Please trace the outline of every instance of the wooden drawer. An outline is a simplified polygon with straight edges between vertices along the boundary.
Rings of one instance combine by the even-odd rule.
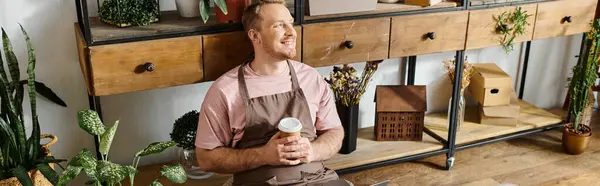
[[[205,79],[207,81],[213,81],[219,78],[220,76],[239,65],[249,58],[253,51],[252,45],[244,32],[238,32],[222,33],[203,36],[204,59]],[[300,61],[301,57],[302,26],[296,26],[295,29],[297,33],[296,45],[297,53],[295,59],[293,60]]]
[[[318,67],[341,64],[386,59],[388,55],[390,23],[390,18],[377,18],[373,19],[367,19],[309,24],[303,26],[303,62],[314,67]]]
[[[201,36],[184,37],[145,41],[89,47],[91,81],[93,82],[94,95],[99,96],[166,87],[188,84],[200,82],[203,80],[202,57],[202,40]],[[145,64],[152,64],[154,69],[146,68]]]
[[[586,32],[590,30],[590,23],[594,18],[595,11],[597,4],[597,0],[561,0],[553,2],[540,3],[538,7],[538,14],[535,27],[534,39],[539,39],[563,36]]]
[[[390,58],[394,58],[417,55],[450,51],[463,50],[465,46],[465,41],[468,17],[468,11],[459,11],[457,12],[451,12],[417,15],[392,17],[391,39],[390,46]]]
[[[501,40],[503,39],[504,35],[498,32],[497,33],[498,23],[495,19],[504,12],[511,13],[515,11],[517,6],[510,6],[512,7],[507,7],[488,9],[471,11],[469,14],[469,23],[468,27],[466,49],[470,49],[483,48],[491,46],[497,46],[501,45]],[[515,43],[532,40],[537,4],[521,5],[522,10],[531,15],[527,20],[530,25],[526,26],[524,34],[516,37],[513,43]]]

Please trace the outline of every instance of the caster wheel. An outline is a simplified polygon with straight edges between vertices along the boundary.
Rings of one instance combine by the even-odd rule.
[[[454,164],[454,157],[451,157],[447,159],[446,164],[446,169],[449,170]]]

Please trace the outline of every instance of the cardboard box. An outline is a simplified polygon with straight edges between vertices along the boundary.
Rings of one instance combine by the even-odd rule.
[[[425,7],[430,6],[432,6],[441,2],[443,1],[441,0],[405,0],[404,3],[404,4],[411,5],[416,5]]]
[[[480,64],[473,64],[474,72],[471,77],[471,81],[468,87],[469,90],[475,99],[483,106],[495,106],[508,105],[510,102],[511,93],[513,92],[512,87],[512,78],[494,63],[482,63]]]
[[[346,13],[366,11],[371,11],[376,10],[377,0],[305,0],[306,5],[305,6],[305,11],[306,15],[311,16]]]
[[[513,91],[510,98],[510,104],[503,106],[490,106],[486,107],[479,104],[479,114],[480,124],[490,125],[505,126],[517,126],[520,112],[520,108],[519,101],[515,93]]]

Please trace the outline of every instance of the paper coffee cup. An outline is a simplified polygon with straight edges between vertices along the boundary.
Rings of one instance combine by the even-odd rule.
[[[300,121],[297,119],[292,117],[288,117],[280,120],[278,127],[281,133],[281,137],[296,136],[300,136],[301,134],[302,125]]]

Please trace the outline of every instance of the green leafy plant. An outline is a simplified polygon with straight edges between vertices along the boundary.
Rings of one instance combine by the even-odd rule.
[[[203,21],[205,24],[208,20],[210,15],[209,16],[210,10],[210,0],[200,0],[200,14]],[[219,7],[222,12],[226,15],[228,14],[227,6],[225,0],[214,0],[214,4],[218,7]]]
[[[99,15],[102,21],[109,24],[115,25],[119,27],[137,26],[141,26],[148,25],[159,20],[160,12],[158,2],[158,0],[106,0],[101,4],[99,11]]]
[[[600,18],[591,22],[591,31],[586,36],[586,54],[578,59],[578,63],[572,68],[573,76],[570,81],[569,91],[570,97],[570,108],[571,112],[575,117],[575,121],[569,130],[574,133],[581,134],[588,132],[589,128],[581,127],[581,118],[586,107],[590,106],[593,102],[593,96],[591,88],[596,83],[597,75],[596,68],[598,64],[598,56],[600,48]]]
[[[84,149],[77,155],[69,161],[65,171],[62,172],[58,181],[58,185],[64,185],[74,179],[83,171],[90,179],[87,184],[99,186],[102,182],[110,186],[119,184],[127,177],[129,177],[130,183],[133,186],[135,175],[139,172],[137,170],[141,157],[160,153],[167,149],[176,145],[174,141],[155,142],[148,145],[145,149],[141,150],[135,154],[132,164],[125,166],[110,162],[108,158],[111,145],[119,124],[118,119],[113,126],[107,128],[102,122],[96,112],[92,110],[82,110],[78,112],[78,121],[80,128],[88,133],[97,137],[99,142],[99,150],[101,157],[97,160],[89,150]],[[163,166],[160,171],[160,177],[164,176],[169,180],[176,183],[184,183],[187,179],[186,174],[183,168],[179,163],[175,165]],[[152,185],[160,185],[157,177]]]
[[[188,112],[176,120],[173,126],[172,132],[169,134],[172,140],[177,143],[177,146],[182,148],[186,150],[191,150],[195,149],[195,140],[196,136],[199,117],[198,111],[194,110]]]
[[[527,11],[522,11],[521,7],[517,7],[514,12],[504,12],[500,15],[494,18],[497,22],[497,32],[504,34],[500,42],[505,53],[508,53],[513,50],[514,41],[516,37],[524,34],[526,26],[530,25],[527,19],[532,15],[527,13]]]
[[[56,184],[58,179],[56,173],[49,165],[52,163],[58,163],[63,161],[47,155],[42,148],[40,142],[40,128],[39,119],[37,113],[36,90],[42,90],[44,94],[53,95],[64,104],[52,90],[40,83],[35,81],[35,71],[36,61],[35,50],[28,35],[23,26],[19,24],[21,31],[24,36],[26,43],[28,55],[27,73],[28,79],[20,81],[20,72],[18,60],[13,50],[12,43],[2,27],[2,35],[3,49],[6,56],[6,60],[8,71],[5,67],[2,55],[0,52],[0,162],[0,180],[16,177],[21,185],[28,186],[32,186],[33,182],[29,176],[28,171],[36,169],[40,171],[49,182]],[[31,115],[32,129],[31,134],[28,138],[25,131],[24,123],[25,119],[23,109],[24,87],[26,84],[31,108]]]

